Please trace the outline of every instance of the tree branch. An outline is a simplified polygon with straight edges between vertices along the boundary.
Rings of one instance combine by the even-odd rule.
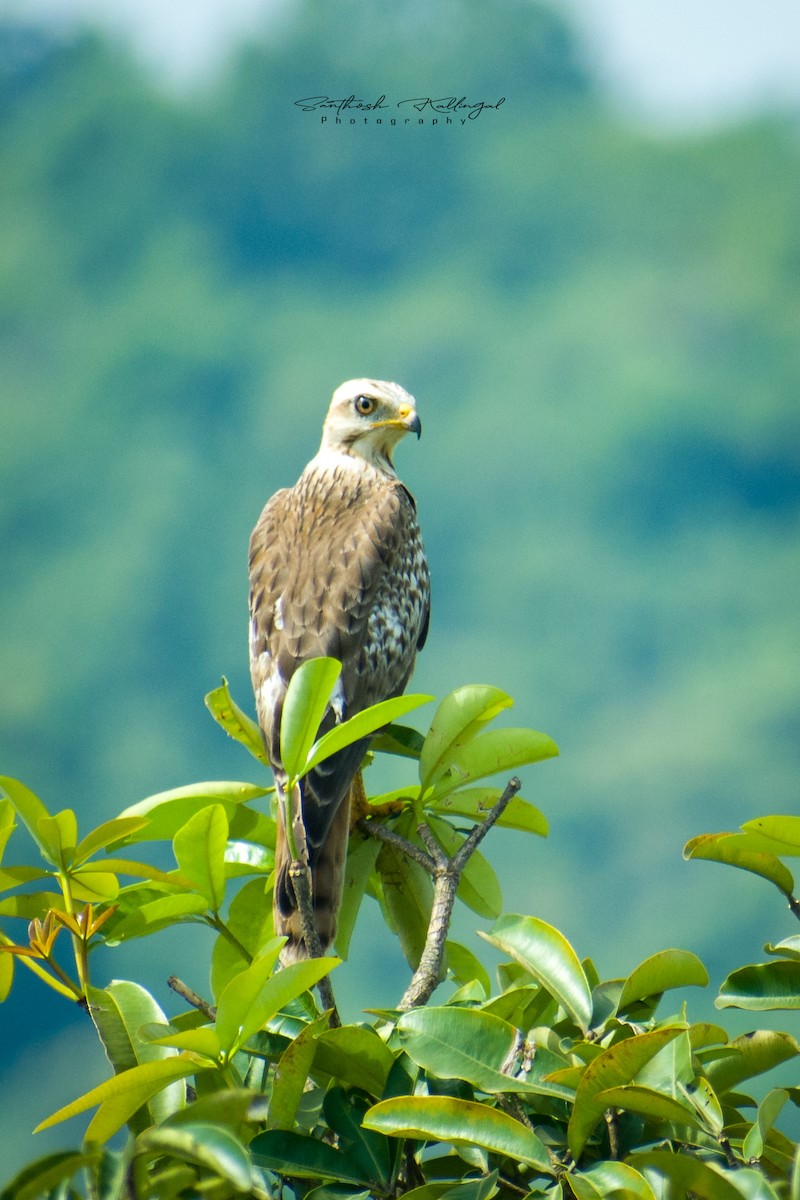
[[[295,856],[289,865],[288,875],[297,904],[303,940],[309,957],[314,958],[323,957],[323,950],[314,919],[312,880],[300,800],[300,790],[297,784],[293,790],[291,819]],[[341,1023],[329,976],[324,976],[317,985],[320,999],[324,1009],[331,1010],[330,1025],[337,1028]]]
[[[437,865],[434,859],[419,847],[400,835],[375,821],[361,818],[356,823],[358,829],[366,835],[391,845],[422,866],[427,873],[433,875]]]
[[[429,852],[422,851],[419,847],[374,821],[362,820],[358,823],[362,831],[399,849],[423,867],[434,880],[434,898],[424,947],[418,966],[398,1007],[402,1012],[425,1004],[441,980],[446,938],[448,933],[458,884],[469,858],[519,790],[521,785],[518,777],[513,777],[482,823],[475,826],[452,858],[448,858],[425,823],[419,824],[418,831]]]
[[[167,981],[168,986],[179,995],[191,1006],[199,1010],[212,1021],[216,1020],[217,1010],[196,993],[178,978],[174,976],[170,976]]]

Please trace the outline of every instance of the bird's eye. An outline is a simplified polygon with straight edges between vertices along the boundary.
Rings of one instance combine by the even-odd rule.
[[[376,402],[372,397],[365,395],[358,395],[355,400],[355,407],[358,413],[362,415],[369,415],[375,410]]]

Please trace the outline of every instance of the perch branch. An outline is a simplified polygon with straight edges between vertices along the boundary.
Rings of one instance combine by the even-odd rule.
[[[418,966],[398,1007],[402,1012],[426,1004],[441,979],[446,939],[449,930],[456,893],[462,873],[471,855],[502,814],[508,804],[521,787],[518,777],[513,777],[482,823],[474,827],[457,852],[451,858],[446,855],[425,823],[418,825],[418,831],[429,853],[375,822],[360,821],[359,826],[364,832],[401,850],[418,863],[431,875],[434,883],[434,898],[424,947]]]
[[[299,785],[294,786],[291,807],[291,824],[293,837],[287,840],[294,851],[294,856],[288,868],[288,875],[297,904],[303,940],[309,957],[316,958],[323,957],[323,950],[314,920],[312,878],[309,864],[307,844],[302,816]],[[330,1025],[337,1027],[341,1024],[329,976],[324,976],[317,986],[323,1008],[331,1011]]]
[[[400,835],[373,820],[367,820],[363,818],[358,820],[357,826],[366,836],[371,836],[392,846],[400,851],[423,867],[426,872],[432,875],[436,867],[436,861],[423,850]]]
[[[168,986],[179,995],[191,1006],[199,1010],[212,1021],[216,1020],[217,1010],[191,989],[176,976],[170,976],[167,981]]]

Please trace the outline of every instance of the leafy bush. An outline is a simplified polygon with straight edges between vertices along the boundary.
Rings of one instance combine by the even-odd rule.
[[[396,1010],[371,1010],[372,1020],[338,1025],[335,1007],[321,1011],[309,991],[341,962],[335,957],[309,959],[275,971],[282,940],[273,936],[270,898],[276,819],[265,810],[272,789],[240,782],[197,784],[151,797],[79,839],[73,811],[53,814],[19,781],[0,778],[0,852],[21,820],[45,863],[0,868],[0,917],[30,922],[27,946],[0,933],[0,988],[8,996],[16,963],[88,1011],[114,1070],[113,1076],[42,1122],[40,1129],[94,1108],[81,1148],[49,1155],[19,1172],[0,1200],[231,1197],[331,1200],[413,1195],[415,1200],[609,1196],[661,1200],[690,1196],[719,1200],[800,1200],[800,1151],[774,1124],[787,1102],[800,1103],[800,1088],[774,1088],[756,1105],[741,1085],[800,1054],[790,1033],[761,1030],[730,1040],[722,1026],[689,1020],[685,1008],[656,1015],[666,992],[709,982],[703,963],[691,952],[667,948],[648,957],[624,978],[602,979],[590,958],[581,960],[561,932],[534,916],[503,914],[499,882],[476,846],[493,823],[545,836],[546,818],[518,794],[518,779],[502,789],[485,780],[558,753],[548,736],[526,729],[488,727],[513,701],[496,687],[463,686],[440,702],[426,735],[392,722],[429,698],[409,696],[377,706],[316,741],[315,731],[339,669],[331,660],[315,660],[299,673],[286,701],[281,746],[294,780],[335,750],[379,728],[370,754],[391,754],[417,763],[417,778],[391,793],[368,797],[352,832],[337,951],[345,958],[363,897],[376,900],[415,974]],[[125,980],[98,987],[91,977],[91,951],[191,921],[214,929],[209,1002],[175,979],[169,982],[186,1003],[170,1020],[143,987]],[[684,852],[756,871],[779,887],[797,915],[793,878],[781,858],[800,854],[800,817],[771,817],[748,823],[741,834],[706,835],[689,843]],[[800,1008],[800,937],[766,947],[777,961],[736,970],[723,984],[716,1005],[755,1009]],[[446,938],[454,897],[494,923],[484,939],[503,954],[494,989],[484,966],[467,948]],[[206,701],[222,727],[263,762],[261,735],[222,684]],[[167,872],[124,854],[171,840],[176,866]],[[445,1004],[425,1003],[444,973],[457,987]],[[108,1144],[124,1126],[129,1134],[122,1150]]]

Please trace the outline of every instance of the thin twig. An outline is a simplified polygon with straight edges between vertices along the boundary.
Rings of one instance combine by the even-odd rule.
[[[233,933],[216,912],[207,917],[208,923],[213,928],[230,944],[245,961],[249,966],[253,961],[253,956],[241,942]]]
[[[297,904],[303,941],[309,958],[323,958],[323,949],[315,923],[313,903],[313,889],[306,837],[302,816],[299,786],[295,786],[292,802],[292,823],[296,856],[289,865],[288,875]],[[323,1009],[331,1010],[330,1025],[337,1028],[341,1023],[329,976],[324,976],[317,985]]]
[[[179,995],[191,1006],[199,1010],[212,1021],[216,1020],[217,1010],[178,978],[174,976],[170,976],[167,981],[168,986]]]
[[[720,1133],[717,1140],[725,1156],[728,1167],[735,1170],[741,1169],[742,1163],[736,1157],[731,1146],[729,1139]]]
[[[521,783],[518,777],[511,777],[504,791],[487,815],[484,821],[474,827],[454,857],[454,865],[461,871],[469,858],[489,831],[496,823],[502,815],[508,804],[520,789]]]
[[[323,957],[323,950],[314,921],[311,878],[310,869],[306,863],[296,860],[290,864],[288,873],[297,903],[303,939],[309,957],[315,958]],[[331,1010],[330,1023],[332,1027],[339,1027],[341,1023],[329,976],[325,975],[317,984],[320,1000],[324,1009]]]
[[[396,847],[422,866],[434,880],[434,896],[425,943],[419,963],[410,983],[398,1007],[402,1011],[425,1004],[441,980],[445,946],[460,877],[469,859],[479,844],[499,818],[522,784],[517,777],[513,777],[482,823],[474,828],[453,857],[448,858],[425,823],[419,824],[418,831],[430,853],[426,853],[412,843],[373,821],[359,821],[359,827],[366,833]]]
[[[287,872],[291,883],[298,909],[303,941],[310,958],[322,957],[323,951],[321,943],[314,921],[311,874],[307,861],[301,858],[291,862]]]
[[[400,835],[375,821],[362,818],[356,823],[356,827],[367,836],[371,836],[394,847],[419,864],[427,873],[432,875],[436,867],[436,861],[421,848]]]
[[[533,1122],[517,1096],[508,1093],[498,1095],[498,1106],[534,1133],[535,1129]],[[559,1157],[550,1147],[545,1144],[545,1148],[553,1174],[559,1179],[565,1172],[565,1166]]]
[[[604,1114],[605,1121],[607,1126],[609,1141],[609,1153],[612,1161],[619,1161],[620,1157],[620,1148],[618,1116],[618,1112],[612,1108],[607,1108]]]

